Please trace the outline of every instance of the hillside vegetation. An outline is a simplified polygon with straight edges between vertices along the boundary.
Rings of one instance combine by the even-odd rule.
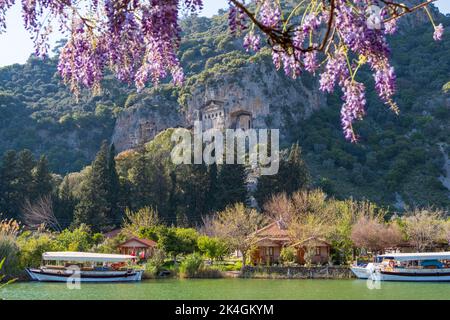
[[[339,198],[353,197],[370,199],[384,205],[433,206],[450,207],[449,192],[438,179],[443,173],[444,157],[437,144],[443,143],[445,152],[450,152],[450,95],[443,90],[450,77],[450,38],[447,32],[442,42],[437,43],[432,40],[432,28],[428,23],[411,30],[404,28],[402,34],[391,40],[393,59],[398,74],[398,94],[396,98],[402,113],[397,117],[378,101],[370,78],[367,73],[360,73],[360,78],[367,77],[369,91],[368,98],[368,116],[356,126],[362,140],[357,144],[350,144],[344,140],[339,122],[340,92],[328,98],[327,105],[307,119],[299,121],[290,114],[286,114],[283,120],[289,129],[282,144],[287,147],[298,140],[311,173],[311,184],[323,188],[326,192]],[[56,72],[56,57],[43,61],[31,57],[25,65],[13,65],[0,69],[0,137],[0,154],[10,149],[20,150],[29,148],[36,156],[47,155],[51,171],[62,174],[81,170],[93,160],[104,138],[110,141],[117,115],[126,108],[131,106],[137,97],[134,87],[118,83],[111,77],[104,80],[102,95],[94,96],[85,91],[77,102],[67,88],[63,86]],[[248,63],[266,61],[265,51],[253,57],[242,50],[242,41],[231,36],[227,30],[226,17],[222,14],[211,18],[191,17],[183,21],[184,36],[181,46],[180,58],[187,75],[186,87],[174,88],[170,85],[163,85],[165,94],[176,98],[184,108],[192,87],[206,82],[211,75],[232,74]],[[438,20],[448,28],[450,24],[450,17],[441,16]],[[158,94],[159,90],[147,90],[144,94]],[[273,88],[281,87],[284,83],[273,83]],[[299,113],[303,107],[299,100]]]

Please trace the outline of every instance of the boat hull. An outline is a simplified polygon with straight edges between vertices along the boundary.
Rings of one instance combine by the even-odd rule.
[[[358,279],[368,279],[370,276],[370,274],[369,270],[365,267],[352,267],[351,270]]]
[[[44,282],[130,282],[141,281],[143,272],[142,270],[138,270],[130,272],[114,272],[110,273],[100,272],[65,272],[56,273],[52,272],[47,272],[40,269],[26,269],[27,273],[28,273],[32,280]]]
[[[382,271],[377,274],[377,278],[382,281],[395,281],[418,282],[450,282],[450,272],[446,272],[440,273],[436,272],[428,273],[412,273],[390,272]]]
[[[371,275],[375,269],[375,265],[372,263],[370,263],[365,266],[366,267],[354,265],[351,268],[351,270],[358,279],[369,279]]]
[[[384,271],[376,267],[370,265],[366,267],[359,267],[355,266],[351,268],[352,272],[355,274],[358,279],[370,279],[376,281],[393,281],[416,282],[450,282],[450,270],[446,269],[441,271],[427,270],[420,269],[415,271],[411,270],[399,271],[400,270],[390,271]]]

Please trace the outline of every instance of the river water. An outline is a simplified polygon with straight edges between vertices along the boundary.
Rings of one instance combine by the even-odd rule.
[[[374,283],[361,280],[274,280],[240,279],[210,279],[188,280],[170,279],[166,280],[148,280],[136,283],[82,284],[80,289],[68,289],[65,283],[46,283],[30,282],[16,283],[8,286],[0,291],[0,299],[69,299],[76,300],[109,299],[150,300],[181,299],[195,300],[200,299],[272,299],[286,300],[299,299],[428,299],[433,300],[450,299],[450,283],[410,283],[390,282]]]

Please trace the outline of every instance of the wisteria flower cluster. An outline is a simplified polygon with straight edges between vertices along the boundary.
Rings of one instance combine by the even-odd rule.
[[[175,83],[180,85],[183,81],[183,72],[177,56],[180,40],[179,16],[182,9],[194,12],[200,10],[203,4],[201,0],[91,0],[87,1],[67,0],[22,0],[22,13],[25,27],[34,35],[36,54],[42,56],[47,55],[48,45],[48,36],[56,26],[67,35],[68,40],[60,53],[58,69],[64,81],[78,95],[82,87],[96,90],[100,88],[100,83],[107,69],[112,71],[118,79],[135,84],[138,89],[142,89],[148,82],[158,83],[162,79],[170,75]],[[0,0],[0,33],[6,29],[5,18],[7,10],[15,4],[16,0]]]
[[[385,36],[396,33],[398,19],[402,16],[423,8],[430,18],[434,28],[433,38],[437,41],[442,40],[444,31],[443,24],[436,25],[428,6],[435,0],[423,0],[411,8],[397,0],[303,0],[288,1],[272,0],[257,0],[247,3],[243,0],[228,0],[230,7],[228,17],[231,33],[245,33],[244,46],[248,52],[261,50],[262,36],[266,38],[272,52],[272,59],[276,69],[283,69],[288,76],[296,79],[305,71],[319,75],[321,91],[332,93],[337,85],[342,91],[341,121],[345,136],[349,140],[355,142],[358,138],[353,129],[354,122],[365,115],[365,86],[357,80],[357,72],[365,64],[372,70],[378,96],[395,111],[399,111],[393,99],[395,92],[395,72],[390,62],[390,50]],[[177,56],[180,43],[179,19],[181,10],[196,12],[202,9],[204,0],[21,0],[22,12],[25,27],[33,34],[37,55],[46,55],[49,48],[48,37],[56,27],[67,33],[68,39],[60,54],[58,68],[63,80],[76,95],[84,87],[97,91],[106,71],[111,70],[122,81],[135,84],[139,91],[151,82],[156,85],[163,79],[170,76],[175,84],[182,84],[184,76]],[[0,0],[0,33],[6,30],[5,18],[7,11],[19,0]],[[367,21],[376,21],[375,25]]]
[[[424,1],[413,7],[408,7],[399,1],[369,0],[320,0],[298,1],[299,5],[292,7],[285,5],[283,9],[279,1],[263,0],[255,0],[255,8],[252,12],[242,3],[236,0],[230,0],[231,6],[244,11],[249,18],[249,26],[240,29],[251,29],[244,39],[246,50],[260,50],[260,36],[254,31],[255,27],[265,34],[272,49],[272,59],[277,69],[283,68],[286,75],[296,79],[304,71],[319,75],[321,91],[332,93],[337,85],[341,89],[343,102],[341,112],[341,121],[345,138],[355,143],[358,139],[353,127],[355,121],[362,119],[366,112],[365,85],[357,81],[357,72],[364,65],[368,65],[373,74],[376,92],[382,101],[397,113],[398,108],[394,100],[396,89],[396,73],[390,62],[390,50],[386,36],[396,33],[398,19],[406,14],[423,8],[430,18],[435,30],[433,37],[436,41],[442,40],[444,29],[442,24],[435,25],[432,14],[427,6],[434,1]],[[232,30],[238,29],[232,25]]]

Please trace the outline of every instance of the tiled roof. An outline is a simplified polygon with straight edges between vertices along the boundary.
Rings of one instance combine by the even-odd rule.
[[[316,246],[330,246],[330,244],[326,241],[322,239],[314,237],[310,237],[310,238],[303,240],[293,244],[292,246],[294,247],[301,246],[301,245],[309,242],[310,244],[311,242]]]
[[[254,242],[254,244],[267,243],[276,243],[281,245],[285,245],[291,242],[291,239],[287,237],[265,237],[263,238],[257,238]]]
[[[289,234],[287,230],[283,225],[281,222],[276,221],[258,230],[253,235],[259,238],[289,238]]]
[[[113,238],[117,236],[122,230],[123,229],[114,229],[114,230],[104,233],[104,237],[107,238]]]
[[[149,247],[154,247],[158,244],[154,241],[149,239],[143,239],[135,237],[129,239],[123,243],[119,245],[119,247],[123,246],[128,243],[132,241],[135,241],[141,243],[146,246]]]

